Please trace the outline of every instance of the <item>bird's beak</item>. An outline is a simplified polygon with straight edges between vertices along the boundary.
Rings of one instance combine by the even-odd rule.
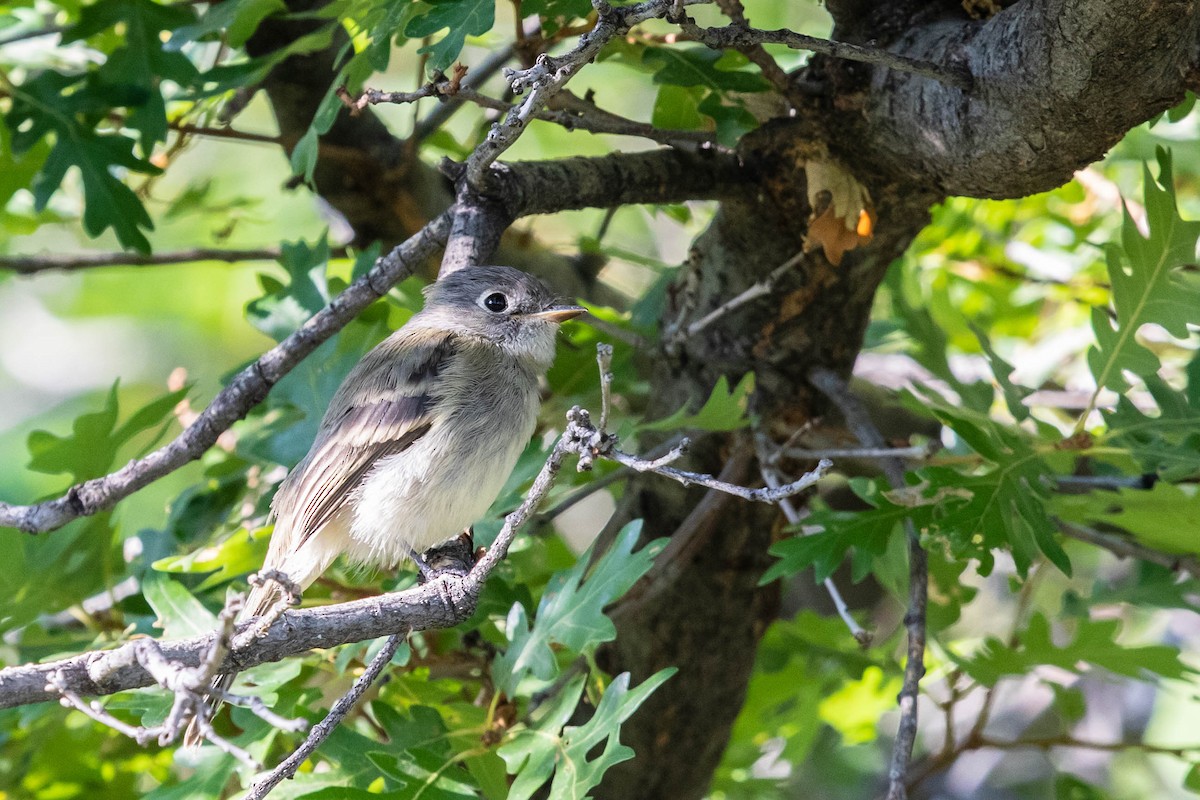
[[[572,305],[555,305],[547,308],[542,311],[531,314],[530,316],[556,323],[561,323],[579,316],[586,313],[586,309],[580,306]]]

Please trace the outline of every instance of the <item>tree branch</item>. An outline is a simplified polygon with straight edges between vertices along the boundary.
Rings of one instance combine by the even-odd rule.
[[[1200,579],[1200,561],[1195,556],[1171,554],[1142,545],[1130,537],[1104,532],[1088,527],[1056,519],[1057,526],[1067,536],[1093,545],[1109,551],[1121,558],[1133,558],[1161,566],[1174,572],[1185,574],[1193,578]]]
[[[216,261],[230,263],[245,261],[271,261],[280,259],[281,252],[279,248],[241,249],[196,248],[188,250],[149,254],[131,253],[86,253],[63,255],[22,256],[18,255],[0,256],[0,270],[8,270],[21,274],[33,274],[45,271],[72,271],[91,268],[113,266],[142,266],[192,263],[202,261]],[[335,255],[344,256],[346,251],[340,250]]]
[[[512,105],[505,119],[493,125],[486,139],[477,146],[466,162],[465,180],[476,189],[485,189],[489,175],[488,168],[519,138],[539,108],[562,89],[571,78],[598,56],[602,48],[612,39],[627,32],[633,26],[644,21],[665,16],[676,6],[710,2],[712,0],[647,0],[634,6],[614,8],[604,0],[592,0],[599,17],[595,27],[581,37],[575,48],[561,56],[540,55],[533,67],[523,70],[506,70],[505,75],[515,93],[529,92],[522,101]]]
[[[182,134],[201,136],[276,145],[283,145],[283,137],[237,130],[230,127],[197,126],[192,124],[170,123],[169,128]]]
[[[223,648],[223,631],[176,641],[136,640],[109,651],[86,653],[55,662],[0,669],[0,709],[61,698],[66,691],[81,695],[104,695],[158,683],[144,654],[148,648],[175,666],[176,672],[199,667],[212,673],[236,672],[311,650],[398,634],[405,631],[452,627],[469,618],[474,612],[480,592],[489,575],[504,558],[514,538],[552,487],[567,455],[577,455],[580,469],[589,469],[596,458],[617,459],[616,438],[593,426],[588,412],[577,407],[568,412],[566,428],[518,508],[508,515],[493,544],[466,574],[445,571],[423,585],[405,591],[334,605],[288,611],[264,631],[257,619],[239,623],[228,648]],[[818,475],[810,474],[770,493],[776,500],[795,495],[814,483]],[[750,490],[707,476],[695,476],[698,481],[743,498]],[[673,478],[668,466],[650,470]],[[213,653],[225,652],[219,666]]]
[[[51,25],[46,27],[17,32],[6,37],[0,38],[0,47],[6,46],[18,42],[40,37],[61,34],[73,26],[67,25]]]
[[[828,140],[866,174],[882,175],[902,185],[936,187],[944,194],[1001,199],[1019,197],[1058,187],[1081,167],[1101,157],[1128,130],[1178,102],[1197,80],[1197,55],[1200,50],[1200,18],[1186,0],[1168,0],[1148,5],[1142,0],[1024,0],[981,22],[966,19],[914,25],[890,46],[891,51],[915,59],[966,65],[976,80],[970,92],[896,72],[873,75],[852,110],[835,123]]]
[[[438,249],[449,228],[450,218],[445,214],[427,224],[420,232],[379,260],[369,272],[348,287],[295,332],[236,375],[187,429],[164,447],[131,462],[111,474],[72,486],[62,497],[34,505],[22,506],[0,502],[0,526],[10,526],[32,534],[53,530],[77,518],[112,507],[119,500],[202,455],[222,433],[265,398],[271,387],[319,346]]]
[[[265,398],[270,388],[307,356],[447,241],[454,214],[445,212],[387,255],[290,336],[238,374],[185,431],[167,445],[109,475],[74,485],[60,498],[25,506],[0,502],[0,527],[13,527],[32,534],[48,532],[76,519],[108,508],[144,486],[201,456],[220,434]],[[719,154],[691,154],[664,150],[630,154],[618,153],[598,158],[574,158],[556,162],[530,162],[492,165],[501,202],[488,200],[491,211],[478,217],[489,224],[494,213],[517,216],[588,207],[602,207],[642,202],[656,203],[737,195],[751,181],[752,173],[736,157]]]
[[[925,672],[926,615],[928,596],[928,559],[911,519],[905,519],[904,526],[908,543],[909,569],[909,606],[904,620],[908,635],[907,660],[899,702],[901,715],[888,774],[887,800],[904,800],[907,796],[907,774],[918,727],[918,703],[921,679]],[[864,447],[881,448],[886,446],[885,439],[872,422],[866,410],[841,377],[831,370],[819,367],[810,372],[810,381],[839,408],[849,428]],[[879,462],[890,485],[897,490],[905,488],[903,460],[892,457]]]
[[[970,70],[959,64],[940,64],[932,61],[912,58],[885,50],[808,36],[785,29],[763,30],[750,28],[744,24],[735,23],[721,28],[699,28],[691,18],[684,15],[674,20],[689,37],[713,49],[733,49],[748,51],[765,44],[782,44],[792,49],[806,50],[846,60],[883,66],[893,70],[932,79],[946,85],[966,91],[972,88],[973,82]]]
[[[245,796],[245,800],[261,800],[284,779],[290,779],[300,767],[330,735],[360,700],[367,690],[380,676],[395,654],[404,637],[400,632],[389,636],[380,652],[376,654],[364,672],[355,681],[350,691],[336,701],[324,719],[314,727],[301,745],[269,773],[255,782]]]

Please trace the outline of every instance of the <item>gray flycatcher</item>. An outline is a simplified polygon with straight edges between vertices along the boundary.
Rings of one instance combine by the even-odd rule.
[[[585,312],[582,307],[560,304],[541,281],[510,267],[482,266],[459,269],[427,287],[425,308],[370,352],[350,372],[331,401],[310,451],[283,481],[272,503],[276,522],[263,570],[280,570],[302,589],[308,586],[341,554],[356,564],[387,568],[463,531],[485,513],[498,494],[534,431],[539,403],[538,379],[553,362],[558,325]],[[270,580],[251,591],[240,618],[259,617],[281,598],[281,588]],[[227,690],[234,675],[219,675],[213,687]],[[192,745],[200,739],[194,721],[184,741]]]

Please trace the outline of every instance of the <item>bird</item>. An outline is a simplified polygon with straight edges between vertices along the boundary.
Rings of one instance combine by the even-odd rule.
[[[559,324],[586,312],[581,306],[562,303],[540,280],[509,266],[472,266],[453,271],[426,287],[424,308],[361,359],[334,394],[310,450],[282,482],[272,502],[275,523],[262,571],[280,571],[301,590],[313,583],[340,555],[356,566],[391,568],[427,549],[458,534],[482,517],[499,493],[533,433],[540,404],[539,380],[553,362]],[[285,591],[277,581],[263,581],[254,586],[238,618],[260,617],[279,601]],[[224,674],[214,679],[209,720],[236,675]],[[184,741],[194,745],[202,738],[194,718]]]

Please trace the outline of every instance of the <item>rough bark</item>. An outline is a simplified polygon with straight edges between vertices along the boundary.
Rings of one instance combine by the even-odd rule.
[[[916,58],[967,65],[975,80],[969,92],[894,71],[870,72],[824,61],[818,62],[837,73],[839,83],[857,85],[854,113],[837,115],[837,128],[829,138],[831,147],[876,173],[944,194],[1003,199],[1023,196],[1061,186],[1077,170],[1101,157],[1127,130],[1182,100],[1184,89],[1197,87],[1197,42],[1200,38],[1200,17],[1192,0],[1024,0],[985,20],[972,20],[960,11],[928,19],[929,8],[914,12],[919,25],[878,9],[876,36],[885,37],[891,50]]]

